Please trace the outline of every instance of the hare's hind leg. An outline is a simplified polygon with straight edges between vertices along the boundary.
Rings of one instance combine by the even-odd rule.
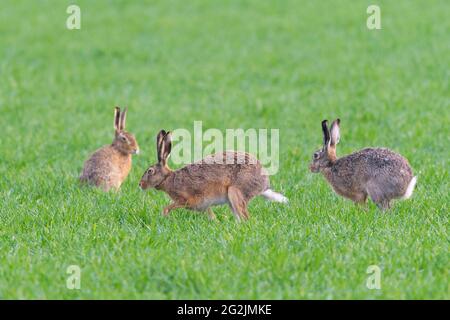
[[[380,209],[384,211],[390,209],[391,207],[391,201],[387,199],[383,199],[379,202],[376,202],[376,204]]]
[[[187,206],[185,204],[181,204],[174,202],[164,208],[162,213],[164,217],[165,216],[168,216],[170,212],[171,211],[178,208],[183,208]]]
[[[238,188],[232,186],[228,188],[228,199],[232,210],[237,220],[240,221],[241,218],[245,220],[249,217],[247,209],[247,202],[244,197],[242,193]]]

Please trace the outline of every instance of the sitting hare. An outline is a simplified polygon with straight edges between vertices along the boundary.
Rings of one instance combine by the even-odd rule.
[[[90,184],[99,187],[105,191],[112,189],[118,190],[130,171],[132,163],[131,154],[139,154],[139,148],[135,137],[130,133],[125,131],[125,127],[127,108],[121,113],[120,108],[116,106],[115,111],[114,125],[115,131],[115,137],[111,145],[104,146],[96,151],[85,163],[80,179],[81,182]]]
[[[400,155],[386,148],[367,148],[341,158],[336,158],[336,147],[340,138],[340,119],[333,121],[330,132],[327,126],[327,120],[322,121],[323,139],[323,148],[314,153],[312,162],[309,169],[314,173],[321,172],[333,188],[335,192],[354,201],[356,203],[365,204],[368,195],[380,209],[385,210],[390,208],[391,200],[397,198],[402,198],[406,199],[411,197],[416,183],[416,179],[407,160]]]
[[[269,189],[269,179],[258,160],[251,155],[243,152],[228,151],[211,155],[198,162],[186,166],[173,172],[166,164],[171,151],[171,133],[161,130],[157,137],[157,149],[158,163],[148,168],[143,175],[139,185],[142,190],[153,188],[164,191],[169,195],[173,202],[163,210],[163,215],[168,215],[171,210],[177,208],[186,208],[198,211],[207,211],[211,220],[216,217],[209,206],[224,204],[229,204],[237,220],[248,219],[247,203],[255,196],[261,195],[268,199],[279,202],[288,202],[286,197]]]

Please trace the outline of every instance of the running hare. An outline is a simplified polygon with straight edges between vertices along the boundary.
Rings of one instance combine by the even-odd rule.
[[[411,197],[416,183],[416,179],[408,162],[404,157],[386,148],[367,148],[341,158],[336,158],[336,145],[338,144],[340,136],[340,119],[333,121],[330,132],[327,126],[327,120],[322,121],[323,139],[323,147],[314,153],[312,162],[309,169],[314,173],[321,172],[333,188],[336,193],[352,200],[357,203],[365,203],[368,195],[380,209],[385,210],[390,208],[391,200],[398,198],[402,198],[406,199]]]
[[[269,176],[264,174],[264,170],[258,160],[248,153],[228,151],[208,156],[200,161],[186,166],[173,172],[166,164],[171,151],[171,133],[161,130],[157,137],[157,149],[158,163],[148,168],[143,175],[139,185],[142,190],[153,188],[164,191],[169,195],[173,202],[163,210],[163,215],[168,215],[171,210],[177,208],[186,208],[198,211],[207,211],[211,220],[216,217],[209,206],[224,204],[229,204],[237,220],[248,219],[247,203],[255,196],[261,195],[268,199],[279,202],[288,202],[286,197],[269,189]]]
[[[115,107],[115,115],[114,119],[115,137],[112,144],[104,146],[96,151],[85,163],[80,179],[81,182],[90,184],[99,187],[105,191],[112,189],[118,190],[130,171],[132,163],[131,154],[139,154],[139,148],[135,137],[130,133],[125,131],[126,116],[127,108],[121,114],[120,107]]]

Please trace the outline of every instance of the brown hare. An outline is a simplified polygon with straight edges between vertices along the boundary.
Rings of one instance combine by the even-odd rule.
[[[168,215],[171,210],[178,208],[186,208],[198,211],[207,211],[210,219],[216,218],[210,206],[225,204],[229,204],[237,220],[248,219],[249,215],[247,208],[248,202],[257,195],[261,195],[268,199],[279,202],[288,202],[286,197],[269,189],[269,179],[259,161],[251,155],[243,152],[228,151],[211,155],[198,162],[186,166],[173,172],[166,163],[171,151],[171,133],[161,130],[157,137],[157,149],[158,163],[148,168],[143,175],[139,185],[142,190],[153,188],[164,191],[169,195],[173,202],[163,210],[163,215]]]
[[[323,147],[314,153],[310,169],[314,173],[321,172],[333,188],[336,193],[352,200],[356,203],[365,204],[368,195],[378,207],[383,210],[389,209],[393,199],[400,198],[407,199],[412,195],[417,179],[413,175],[412,170],[407,160],[400,155],[386,148],[367,148],[341,158],[336,158],[336,147],[340,138],[340,119],[336,119],[332,124],[329,132],[327,125],[327,120],[322,121],[323,139]]]
[[[114,126],[115,132],[115,136],[112,144],[104,146],[96,151],[85,163],[80,179],[81,182],[100,187],[103,191],[115,190],[119,190],[121,185],[129,173],[132,163],[132,154],[139,154],[139,148],[135,137],[130,133],[125,131],[127,107],[121,114],[120,108],[115,106]]]

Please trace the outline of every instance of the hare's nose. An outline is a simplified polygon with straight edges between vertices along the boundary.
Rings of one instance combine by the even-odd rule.
[[[146,182],[141,180],[139,183],[139,186],[141,190],[145,190],[148,186],[147,187]]]

